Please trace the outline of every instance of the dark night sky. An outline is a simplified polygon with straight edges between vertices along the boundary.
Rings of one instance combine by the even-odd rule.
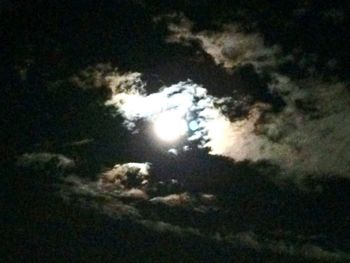
[[[349,26],[349,5],[343,1],[186,1],[121,0],[117,1],[5,1],[0,5],[1,45],[1,146],[3,223],[0,229],[6,252],[6,262],[22,260],[94,261],[159,262],[235,262],[320,262],[350,262],[349,218],[350,161]],[[177,139],[165,141],[177,133],[181,133]]]

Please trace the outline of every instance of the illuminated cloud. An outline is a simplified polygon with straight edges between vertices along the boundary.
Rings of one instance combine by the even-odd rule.
[[[207,127],[210,146],[213,154],[221,154],[237,160],[269,160],[278,164],[291,172],[296,171],[300,174],[309,173],[348,175],[350,171],[350,140],[348,135],[350,131],[349,92],[345,83],[335,81],[331,82],[325,82],[316,78],[293,80],[289,77],[280,73],[277,67],[287,61],[293,61],[293,56],[283,56],[277,46],[269,47],[265,45],[262,37],[257,34],[246,34],[239,31],[239,26],[231,24],[222,25],[220,29],[213,31],[208,30],[194,31],[194,23],[181,14],[173,14],[155,18],[155,22],[168,22],[169,35],[165,41],[186,46],[190,45],[194,41],[200,44],[201,49],[213,58],[214,62],[230,71],[244,64],[253,64],[257,73],[267,74],[270,78],[268,85],[269,91],[280,95],[286,105],[280,112],[272,112],[269,104],[257,104],[253,105],[247,118],[234,121],[228,120],[225,116],[218,114]],[[224,108],[225,104],[218,107]]]
[[[211,136],[212,140],[210,144],[214,153],[228,156],[236,160],[248,159],[253,161],[266,159],[276,163],[289,171],[295,171],[302,173],[334,174],[347,176],[350,171],[349,160],[350,140],[347,135],[350,131],[350,113],[347,105],[350,101],[349,92],[344,84],[338,83],[332,85],[318,82],[311,81],[302,83],[310,86],[310,94],[298,98],[309,106],[318,107],[316,112],[306,112],[295,106],[291,105],[278,114],[266,111],[263,107],[255,106],[247,119],[231,122],[224,119],[216,119],[216,133]],[[291,93],[290,98],[298,95]],[[307,99],[313,97],[312,102]]]
[[[220,114],[219,110],[214,105],[217,98],[207,94],[207,90],[201,86],[189,81],[184,82],[180,82],[169,87],[163,87],[158,92],[147,95],[141,93],[135,94],[123,93],[115,94],[107,104],[116,106],[126,119],[126,124],[130,129],[134,129],[138,119],[144,119],[153,123],[155,132],[159,136],[166,141],[173,141],[178,137],[184,135],[189,130],[191,130],[191,135],[188,140],[202,139],[205,141],[206,137],[205,133],[211,122]]]
[[[214,61],[219,64],[228,69],[232,68],[239,65],[252,64],[258,68],[265,66],[275,66],[278,62],[275,57],[280,51],[277,46],[267,48],[264,44],[263,38],[258,34],[245,34],[240,32],[238,26],[230,24],[223,25],[221,30],[217,31],[204,30],[199,32],[193,32],[193,23],[183,15],[171,14],[155,18],[155,23],[164,21],[168,23],[169,37],[165,40],[170,43],[177,43],[189,46],[191,41],[195,41],[199,43],[202,49],[208,54],[213,57]]]
[[[108,88],[112,94],[117,94],[125,92],[129,94],[136,94],[144,92],[144,84],[141,79],[141,74],[137,72],[125,72],[123,73],[118,70],[118,68],[114,68],[110,63],[102,63],[94,66],[90,66],[74,75],[70,79],[70,81],[80,88],[85,89]]]
[[[270,111],[271,105],[261,103],[253,105],[247,118],[232,121],[222,114],[222,107],[225,107],[225,103],[215,103],[223,100],[208,94],[205,88],[190,81],[177,83],[169,87],[163,87],[158,92],[147,95],[140,89],[133,88],[126,92],[116,93],[106,104],[116,106],[126,119],[126,124],[131,130],[135,128],[137,119],[143,119],[153,122],[162,114],[171,111],[175,111],[177,115],[187,120],[189,125],[192,121],[189,112],[197,111],[198,115],[194,125],[198,127],[198,132],[194,131],[190,139],[202,139],[211,149],[211,153],[228,156],[238,161],[247,160],[269,160],[291,171],[343,174],[350,172],[349,161],[350,142],[347,135],[350,129],[350,121],[347,106],[349,102],[347,91],[345,84],[337,83],[331,85],[318,81],[311,80],[299,82],[293,81],[283,75],[275,74],[273,82],[269,84],[271,89],[277,90],[283,97],[287,105],[280,113],[274,113]],[[301,103],[317,108],[317,113],[304,112],[300,107]],[[142,86],[146,88],[146,84],[137,84],[132,87]],[[194,105],[194,98],[198,99]],[[314,118],[312,114],[319,114]]]
[[[344,175],[350,173],[350,143],[348,135],[350,130],[349,97],[347,83],[337,82],[327,83],[316,78],[294,80],[278,71],[278,65],[290,59],[279,54],[277,47],[266,47],[261,38],[257,34],[246,35],[238,31],[235,25],[224,25],[221,31],[210,32],[208,31],[192,32],[193,23],[182,16],[174,23],[174,15],[156,18],[155,21],[168,21],[170,34],[167,41],[188,45],[194,40],[202,44],[199,46],[217,62],[229,71],[242,64],[253,64],[258,74],[263,73],[269,75],[268,89],[282,98],[286,105],[280,112],[271,111],[272,105],[260,103],[252,105],[246,118],[242,118],[235,120],[229,119],[221,112],[230,113],[231,109],[227,106],[229,101],[236,100],[232,97],[221,98],[210,95],[205,86],[199,85],[191,81],[183,81],[169,86],[161,87],[158,92],[147,94],[147,84],[141,80],[141,73],[133,72],[122,73],[108,65],[99,65],[95,68],[91,67],[76,76],[74,81],[85,87],[89,87],[88,82],[98,86],[105,85],[113,92],[106,105],[115,105],[125,119],[125,125],[132,131],[137,130],[137,120],[143,119],[153,124],[160,115],[170,111],[176,112],[177,117],[186,119],[188,125],[189,141],[198,139],[211,148],[211,153],[228,156],[236,160],[268,160],[283,167],[288,171],[299,174],[307,173],[340,174]],[[234,57],[234,45],[237,52]],[[195,112],[196,116],[190,116]]]
[[[163,197],[155,197],[149,200],[153,203],[157,203],[164,204],[170,206],[184,206],[190,204],[191,200],[191,197],[187,194],[189,193],[183,193],[179,194],[173,194]]]
[[[101,176],[101,182],[114,184],[123,188],[126,187],[128,188],[142,185],[147,184],[149,178],[151,166],[149,163],[126,163],[124,164],[117,164],[111,169],[105,172]]]

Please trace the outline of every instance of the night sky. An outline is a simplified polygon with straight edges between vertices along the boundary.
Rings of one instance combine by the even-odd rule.
[[[4,262],[244,262],[350,262],[350,96],[349,84],[350,6],[346,1],[240,1],[178,0],[44,1],[4,1],[0,3],[1,66],[0,106],[1,223],[0,232]]]

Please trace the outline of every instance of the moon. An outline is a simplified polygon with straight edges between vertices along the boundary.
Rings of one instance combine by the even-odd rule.
[[[167,113],[163,113],[156,118],[154,122],[154,131],[157,136],[163,141],[168,142],[173,142],[177,140],[186,134],[188,130],[188,126],[186,120],[179,114],[175,112],[165,112]]]

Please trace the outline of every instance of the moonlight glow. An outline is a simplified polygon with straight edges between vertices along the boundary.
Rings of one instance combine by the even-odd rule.
[[[174,112],[167,112],[162,114],[154,121],[154,130],[158,137],[164,141],[168,142],[172,142],[178,139],[187,133],[187,122],[180,116]]]
[[[214,103],[217,98],[208,95],[206,89],[189,80],[177,83],[168,87],[163,87],[157,92],[146,95],[141,88],[135,88],[128,92],[117,93],[105,104],[110,105],[115,105],[126,119],[124,123],[129,130],[136,130],[136,123],[138,119],[143,119],[151,123],[153,127],[153,135],[165,143],[173,143],[182,138],[190,141],[196,139],[203,139],[203,142],[208,139],[206,132],[210,123],[220,115],[219,109],[215,108]]]

